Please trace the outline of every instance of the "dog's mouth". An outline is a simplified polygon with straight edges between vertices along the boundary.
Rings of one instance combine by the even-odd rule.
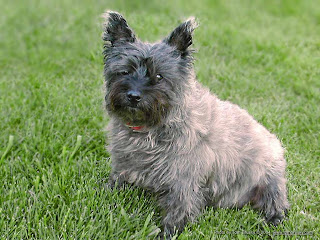
[[[151,128],[160,124],[166,116],[167,112],[168,112],[170,107],[167,102],[162,102],[158,99],[151,101],[141,101],[138,105],[134,107],[123,101],[123,99],[117,95],[112,95],[107,101],[106,107],[109,112],[117,116],[124,124],[127,127],[131,130],[134,131],[144,132]]]
[[[127,107],[121,107],[113,111],[121,120],[127,128],[135,132],[143,132],[148,131],[149,127],[153,125],[153,123],[149,122],[148,119],[150,119],[149,114],[141,110],[142,109]]]

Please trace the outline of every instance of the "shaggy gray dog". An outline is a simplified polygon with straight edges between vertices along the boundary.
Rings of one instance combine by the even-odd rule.
[[[109,148],[112,158],[112,170],[109,181],[111,187],[121,186],[125,181],[157,193],[160,206],[166,211],[162,221],[165,235],[169,238],[176,231],[182,231],[186,222],[194,220],[205,206],[229,208],[233,207],[240,208],[248,203],[265,214],[267,221],[276,224],[282,220],[288,207],[286,193],[285,166],[284,151],[275,135],[270,133],[244,110],[229,102],[220,100],[197,82],[194,72],[192,52],[189,48],[192,43],[192,33],[196,26],[195,20],[191,18],[179,26],[165,39],[153,44],[141,42],[127,24],[126,20],[118,13],[109,11],[105,15],[106,22],[103,37],[104,43],[106,97],[105,95],[106,107],[110,117],[108,128],[110,140]]]

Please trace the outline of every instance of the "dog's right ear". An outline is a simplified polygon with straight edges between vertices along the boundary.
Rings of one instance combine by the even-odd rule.
[[[103,40],[111,42],[112,47],[115,43],[128,42],[134,42],[136,39],[134,32],[130,29],[126,21],[123,17],[123,16],[116,12],[112,11],[108,11],[102,15],[105,19],[103,36]]]

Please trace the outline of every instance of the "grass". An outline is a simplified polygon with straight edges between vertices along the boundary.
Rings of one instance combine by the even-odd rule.
[[[0,18],[0,168],[0,239],[153,239],[159,230],[161,216],[154,197],[147,192],[134,188],[111,192],[103,187],[111,169],[109,155],[105,150],[105,135],[104,128],[108,120],[103,109],[103,70],[100,14],[106,9],[116,10],[124,14],[137,35],[143,40],[154,41],[166,36],[180,21],[192,15],[198,18],[201,26],[195,31],[194,41],[197,52],[195,65],[198,79],[221,98],[229,100],[248,110],[255,118],[280,138],[286,149],[289,200],[291,204],[288,220],[276,228],[265,226],[257,213],[248,208],[242,210],[214,209],[208,208],[195,224],[188,225],[179,239],[259,239],[263,238],[300,239],[299,233],[307,232],[314,236],[303,236],[312,239],[319,237],[320,221],[320,156],[320,5],[318,1],[288,0],[252,1],[248,0],[212,1],[148,1],[71,1],[67,0],[47,1],[1,1],[2,11]]]

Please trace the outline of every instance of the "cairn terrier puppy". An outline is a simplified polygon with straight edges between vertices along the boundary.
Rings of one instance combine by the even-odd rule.
[[[161,206],[165,212],[162,222],[165,235],[170,238],[176,231],[182,231],[186,223],[195,219],[205,206],[228,208],[241,208],[246,204],[250,204],[264,213],[267,221],[277,225],[282,220],[289,205],[286,194],[285,166],[284,151],[278,139],[250,116],[245,110],[227,101],[220,100],[197,81],[194,72],[192,52],[189,48],[192,43],[192,34],[197,25],[193,17],[175,28],[164,40],[152,44],[140,41],[119,13],[108,11],[105,15],[105,23],[103,36],[104,44],[104,70],[106,89],[106,107],[110,117],[108,128],[110,140],[109,149],[112,160],[112,170],[109,180],[110,187],[119,186],[126,182],[156,192]]]

